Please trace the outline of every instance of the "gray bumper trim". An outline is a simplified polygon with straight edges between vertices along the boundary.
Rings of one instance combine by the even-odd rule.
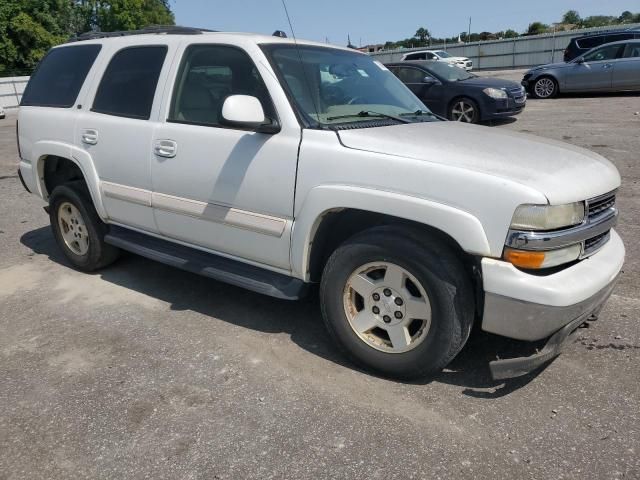
[[[598,310],[604,304],[611,294],[617,281],[617,277],[591,297],[581,302],[568,306],[558,307],[528,302],[490,293],[486,293],[482,325],[482,329],[488,332],[520,340],[533,341],[546,338],[576,319],[585,317]]]

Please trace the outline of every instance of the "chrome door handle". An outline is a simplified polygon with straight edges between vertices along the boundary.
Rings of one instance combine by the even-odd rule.
[[[177,153],[177,143],[172,140],[157,140],[154,146],[154,151],[156,155],[164,157],[171,158],[175,157]]]
[[[612,64],[604,64],[603,67],[604,69],[608,69],[612,67]]]
[[[98,143],[98,131],[93,129],[85,129],[82,134],[81,137],[83,143],[91,145],[94,145]]]

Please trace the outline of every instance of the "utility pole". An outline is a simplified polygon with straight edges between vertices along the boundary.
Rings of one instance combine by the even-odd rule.
[[[471,34],[471,23],[472,19],[473,18],[469,17],[469,21],[468,32],[467,42],[470,42],[471,40],[470,36]]]

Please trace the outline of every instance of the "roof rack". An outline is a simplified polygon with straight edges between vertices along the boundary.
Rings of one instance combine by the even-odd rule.
[[[103,32],[86,32],[71,38],[69,42],[81,41],[105,38],[149,34],[167,34],[194,35],[201,34],[204,32],[214,32],[214,30],[199,28],[170,25],[152,25],[141,29],[125,31]]]

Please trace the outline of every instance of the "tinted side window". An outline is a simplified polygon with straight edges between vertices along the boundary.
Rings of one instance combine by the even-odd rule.
[[[640,43],[630,43],[626,45],[625,50],[622,57],[625,58],[640,58]]]
[[[397,74],[398,78],[404,83],[409,84],[421,83],[423,79],[427,74],[418,69],[412,68],[399,68]]]
[[[607,35],[605,44],[606,43],[610,43],[618,41],[633,39],[633,33],[625,33],[623,34]]]
[[[57,48],[50,50],[40,63],[31,77],[23,95],[21,103],[22,106],[40,106],[68,108],[74,104],[85,79],[101,48],[100,45],[93,44]]]
[[[579,48],[584,49],[591,49],[601,45],[605,43],[605,36],[596,36],[577,40]]]
[[[261,103],[267,119],[276,119],[275,111],[267,89],[251,58],[243,51],[234,47],[214,45],[191,45],[185,52],[176,81],[168,121],[203,125],[220,126],[222,106],[227,97],[231,95],[247,95],[257,97]]]
[[[92,110],[96,112],[119,116],[142,119],[149,119],[160,72],[167,52],[167,46],[143,46],[123,49],[116,53],[111,60],[103,76],[95,97]]]
[[[619,53],[624,46],[625,45],[617,45],[605,46],[590,53],[584,56],[584,61],[588,62],[612,60],[617,58]]]
[[[424,53],[417,53],[413,54],[410,54],[405,57],[405,60],[425,60],[426,58],[426,54]]]

